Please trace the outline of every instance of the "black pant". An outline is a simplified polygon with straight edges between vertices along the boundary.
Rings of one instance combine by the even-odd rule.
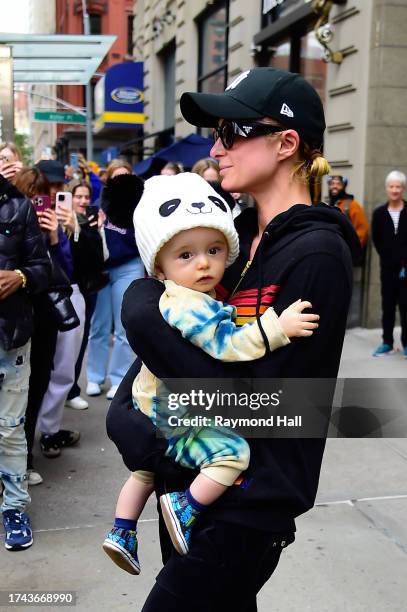
[[[393,331],[395,323],[396,307],[398,305],[400,313],[401,327],[401,340],[403,347],[407,347],[407,278],[401,279],[399,277],[401,266],[393,267],[387,267],[381,266],[381,273],[382,316],[383,338],[383,343],[392,346],[394,342]]]
[[[38,415],[42,402],[44,396],[49,384],[50,376],[52,370],[58,332],[56,324],[53,319],[52,315],[48,310],[46,298],[43,301],[39,296],[35,301],[34,314],[34,330],[31,340],[31,353],[30,360],[31,370],[29,382],[28,402],[26,413],[25,428],[27,443],[28,457],[27,459],[28,469],[33,467],[33,459],[32,452]]]
[[[223,521],[212,519],[208,509],[194,528],[189,554],[185,556],[178,555],[173,548],[160,513],[160,542],[164,567],[158,575],[155,584],[146,601],[142,612],[178,612],[184,608],[198,612],[257,612],[256,595],[275,570],[283,547],[294,540],[294,533],[277,534]],[[130,368],[118,389],[107,416],[107,428],[108,434],[120,451],[129,470],[143,469],[156,473],[156,487],[160,495],[167,487],[165,481],[171,482],[171,490],[184,490],[197,473],[175,465],[168,458],[162,458],[168,444],[165,439],[157,437],[155,428],[150,419],[139,411],[133,409],[129,390],[139,367],[136,361]]]
[[[80,395],[81,390],[78,384],[78,380],[81,372],[83,360],[88,343],[91,320],[96,305],[97,293],[94,293],[89,295],[83,294],[85,302],[85,317],[83,337],[79,354],[75,366],[75,381],[67,397],[68,400],[72,399]]]
[[[208,518],[201,519],[194,530],[189,553],[183,557],[173,550],[157,577],[156,582],[145,603],[142,612],[177,612],[188,607],[196,612],[257,612],[256,595],[271,576],[277,566],[283,548],[294,540],[294,534],[275,534]],[[168,543],[164,530],[160,530],[160,539],[164,554],[168,554]]]

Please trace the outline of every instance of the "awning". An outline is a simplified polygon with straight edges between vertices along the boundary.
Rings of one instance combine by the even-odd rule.
[[[149,171],[154,160],[161,160],[166,162],[170,161],[182,163],[185,168],[190,168],[200,159],[209,157],[210,150],[213,145],[212,139],[203,137],[193,133],[165,148],[160,150],[150,157],[140,162],[134,166],[135,173],[142,175]]]
[[[14,82],[84,85],[88,83],[117,38],[115,35],[34,35],[0,33],[0,44],[12,46],[13,68]]]

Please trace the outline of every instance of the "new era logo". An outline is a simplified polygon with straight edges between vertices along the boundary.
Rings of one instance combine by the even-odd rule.
[[[294,117],[294,114],[287,104],[283,103],[282,108],[281,106],[280,114],[286,115],[287,116],[291,118]]]

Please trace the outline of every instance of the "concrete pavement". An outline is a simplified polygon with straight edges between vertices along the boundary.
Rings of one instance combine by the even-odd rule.
[[[297,520],[297,540],[284,553],[276,572],[259,596],[259,610],[278,612],[340,612],[400,612],[406,610],[407,542],[407,439],[372,439],[328,439],[316,508]],[[103,397],[90,399],[90,409],[86,411],[65,410],[63,427],[81,430],[83,436],[77,447],[64,450],[61,458],[50,460],[37,454],[36,466],[44,477],[44,484],[31,488],[32,502],[30,513],[35,533],[35,544],[25,552],[11,553],[0,548],[1,589],[34,590],[75,590],[78,597],[75,611],[139,611],[160,567],[160,561],[155,504],[150,500],[140,523],[140,553],[142,572],[139,577],[131,576],[115,567],[101,549],[103,538],[111,523],[117,493],[128,475],[115,449],[106,437],[104,424],[108,403]],[[347,332],[340,375],[377,378],[406,377],[407,361],[399,354],[378,359],[370,356],[380,339],[379,330],[354,329]],[[45,606],[42,610],[56,610]]]

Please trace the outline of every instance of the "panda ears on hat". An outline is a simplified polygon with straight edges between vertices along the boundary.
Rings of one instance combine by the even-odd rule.
[[[133,216],[135,209],[141,198],[144,190],[144,181],[138,176],[131,174],[122,174],[108,180],[103,190],[101,206],[110,221],[118,227],[128,229],[133,229]]]

